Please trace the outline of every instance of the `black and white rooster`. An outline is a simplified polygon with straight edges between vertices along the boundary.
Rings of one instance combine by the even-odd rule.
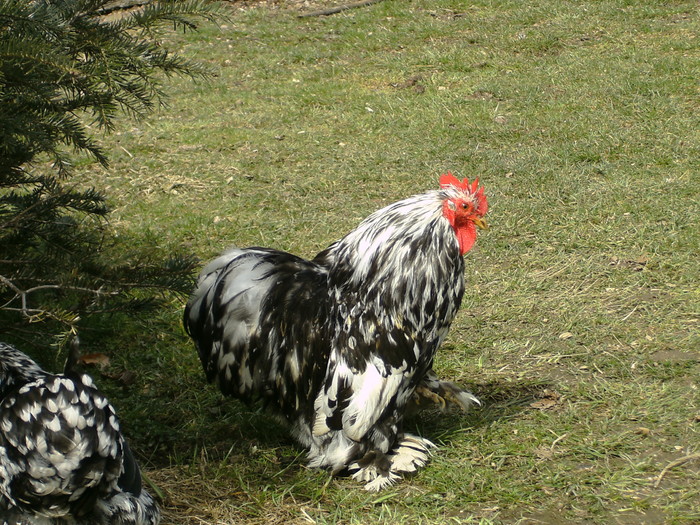
[[[461,181],[449,173],[440,177],[440,189],[407,198],[373,213],[354,230],[309,261],[282,251],[263,248],[231,249],[205,266],[185,311],[184,322],[187,331],[194,340],[208,380],[217,382],[223,393],[248,401],[261,399],[290,423],[294,437],[309,450],[309,465],[347,473],[374,492],[396,481],[401,473],[413,472],[426,463],[433,444],[427,439],[402,432],[402,422],[408,402],[416,398],[455,403],[466,409],[477,398],[453,384],[438,380],[432,369],[435,353],[446,336],[459,307],[465,290],[463,255],[474,245],[477,227],[484,227],[488,201],[477,182]]]
[[[45,372],[31,359],[11,345],[0,343],[0,525],[158,525],[161,514],[151,496],[142,488],[139,469],[122,434],[113,408],[87,375],[68,372],[59,376]]]

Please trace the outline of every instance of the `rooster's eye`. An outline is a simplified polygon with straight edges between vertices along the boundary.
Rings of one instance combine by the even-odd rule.
[[[464,209],[467,209],[468,207],[469,206],[465,203],[462,203],[461,207]]]

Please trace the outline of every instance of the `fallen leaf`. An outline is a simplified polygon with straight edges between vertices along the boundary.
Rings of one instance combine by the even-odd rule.
[[[539,400],[530,404],[530,407],[539,410],[546,410],[552,408],[557,405],[557,401],[550,399],[542,399],[544,400]]]
[[[102,353],[92,353],[83,355],[78,359],[78,363],[83,365],[90,366],[97,366],[101,369],[108,367],[110,363],[110,360],[108,356]]]
[[[570,332],[563,332],[559,336],[558,335],[559,339],[566,340],[574,337],[574,334]]]
[[[629,269],[633,271],[642,271],[648,263],[648,258],[644,256],[641,256],[634,259],[621,259],[613,255],[610,260],[610,266],[615,266]]]
[[[532,408],[539,410],[547,410],[552,408],[559,404],[561,399],[561,395],[557,392],[549,389],[545,389],[542,394],[542,398],[528,405]]]

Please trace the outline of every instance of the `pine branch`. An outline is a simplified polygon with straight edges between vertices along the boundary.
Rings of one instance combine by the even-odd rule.
[[[75,154],[87,156],[106,166],[109,157],[87,121],[103,132],[110,132],[119,113],[143,120],[166,101],[162,82],[172,75],[206,78],[208,71],[203,65],[186,59],[163,46],[160,36],[170,30],[195,30],[201,21],[215,22],[223,17],[220,4],[199,0],[54,0],[46,1],[0,0],[0,213],[0,324],[15,326],[21,322],[46,323],[62,332],[94,313],[143,309],[157,304],[172,294],[188,292],[193,284],[194,261],[186,256],[166,261],[161,253],[143,253],[116,261],[111,248],[105,199],[97,189],[78,189],[69,184]],[[106,16],[118,12],[124,16]]]

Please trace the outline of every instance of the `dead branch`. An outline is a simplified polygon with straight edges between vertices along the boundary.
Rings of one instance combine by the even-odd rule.
[[[103,16],[108,15],[116,11],[125,11],[130,9],[143,7],[151,3],[151,0],[117,0],[112,2],[97,10],[96,11],[98,14]]]
[[[323,9],[300,14],[299,13],[298,18],[312,17],[319,16],[325,16],[335,14],[347,10],[362,7],[368,6],[373,4],[381,2],[383,0],[364,0],[356,3],[345,4],[331,8]]]
[[[78,286],[51,284],[35,286],[24,290],[15,285],[12,280],[0,274],[0,283],[11,290],[15,295],[4,303],[0,305],[0,310],[17,312],[27,319],[31,322],[44,317],[53,319],[62,322],[66,322],[64,318],[51,311],[39,308],[34,308],[29,305],[29,296],[37,291],[50,290],[75,291],[90,294],[97,297],[116,294],[103,290],[101,286],[99,289],[92,289]],[[19,300],[20,305],[15,307],[9,306],[14,302]]]

